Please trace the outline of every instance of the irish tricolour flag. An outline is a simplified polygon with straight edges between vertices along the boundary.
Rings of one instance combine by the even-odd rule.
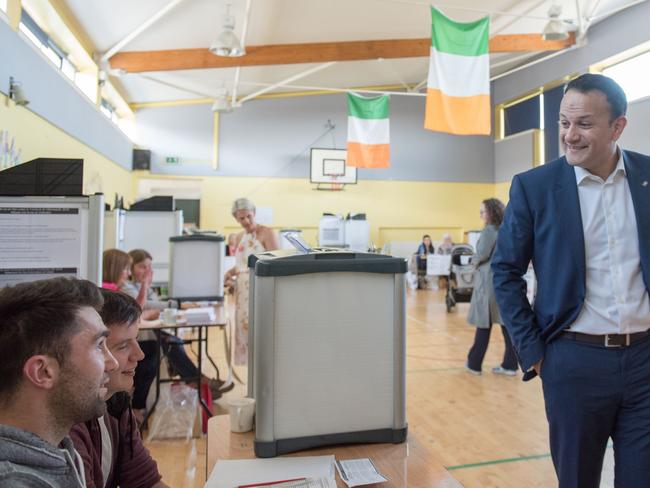
[[[459,23],[448,18],[435,8],[431,8],[432,20],[432,39],[424,127],[431,130],[461,135],[476,134],[490,134],[491,130],[489,83],[489,17],[470,23]]]
[[[348,125],[347,166],[366,168],[386,168],[390,166],[389,149],[389,95],[368,98],[348,93]]]

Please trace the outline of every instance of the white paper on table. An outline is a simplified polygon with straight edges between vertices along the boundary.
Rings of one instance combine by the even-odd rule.
[[[216,315],[214,307],[202,307],[198,308],[191,308],[184,311],[185,318],[188,325],[207,324],[212,323],[216,321]]]
[[[367,458],[360,459],[341,461],[336,461],[336,466],[340,476],[347,485],[351,488],[357,486],[389,481],[378,472],[371,460]]]
[[[322,477],[320,478],[311,478],[303,480],[292,481],[269,485],[264,485],[270,488],[336,488],[336,482],[333,478],[329,477]]]
[[[218,460],[204,488],[232,488],[246,484],[261,483],[301,478],[329,478],[335,488],[334,455],[327,456],[293,457],[264,459]]]
[[[426,274],[436,276],[447,276],[450,274],[451,262],[451,255],[431,254],[427,256],[427,267]]]

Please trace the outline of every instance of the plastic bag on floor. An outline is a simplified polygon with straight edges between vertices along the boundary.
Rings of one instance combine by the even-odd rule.
[[[176,382],[172,383],[164,383],[160,385],[160,397],[153,415],[153,421],[149,430],[148,441],[159,439],[181,438],[190,439],[192,436],[197,414],[197,394],[196,390],[181,382]]]
[[[417,276],[413,273],[409,271],[409,272],[406,273],[406,283],[409,289],[413,290],[417,288],[417,280],[418,282]]]

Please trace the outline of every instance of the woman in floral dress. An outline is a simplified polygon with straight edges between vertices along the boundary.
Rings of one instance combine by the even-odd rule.
[[[280,248],[278,234],[272,229],[255,222],[255,205],[248,198],[239,198],[233,204],[231,213],[243,229],[237,236],[235,242],[235,253],[236,263],[234,267],[227,271],[225,276],[226,286],[230,287],[234,285],[236,301],[236,317],[234,362],[237,366],[247,364],[248,350],[249,281],[248,259],[250,255]]]

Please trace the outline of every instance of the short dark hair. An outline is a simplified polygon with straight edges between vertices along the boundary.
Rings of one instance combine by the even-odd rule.
[[[54,357],[62,366],[65,362],[69,349],[70,338],[80,329],[77,314],[82,307],[92,307],[99,312],[104,301],[98,287],[90,281],[68,278],[54,278],[19,284],[0,289],[0,404],[9,400],[17,390],[22,378],[22,369],[26,361],[34,355],[42,354]]]
[[[504,213],[505,207],[503,203],[498,199],[494,198],[490,198],[482,201],[488,215],[488,223],[498,227],[500,226],[503,220]]]
[[[627,107],[627,100],[626,95],[621,86],[612,79],[606,76],[599,74],[586,73],[570,81],[565,88],[565,94],[570,90],[575,90],[581,93],[587,93],[593,91],[599,91],[604,94],[610,107],[611,122],[619,117],[626,115]]]
[[[104,301],[103,305],[99,313],[105,325],[109,328],[114,325],[119,325],[126,324],[129,326],[138,321],[142,312],[141,308],[135,299],[125,293],[113,291],[105,289],[101,289],[101,293]]]

